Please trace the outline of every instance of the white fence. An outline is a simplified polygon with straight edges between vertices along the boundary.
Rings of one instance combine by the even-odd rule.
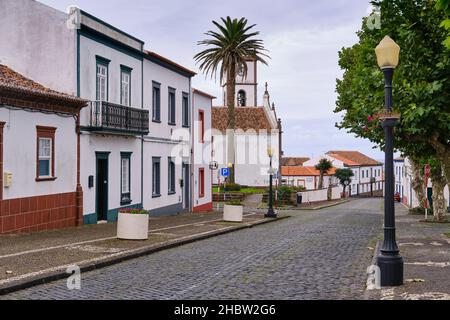
[[[299,192],[302,196],[302,202],[305,203],[312,202],[327,201],[328,199],[328,188],[319,190],[314,190]],[[335,200],[341,198],[342,187],[338,186],[339,187],[333,187],[331,190],[331,200]]]

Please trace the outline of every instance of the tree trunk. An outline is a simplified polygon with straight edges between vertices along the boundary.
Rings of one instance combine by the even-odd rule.
[[[320,191],[323,187],[323,172],[320,172],[319,180],[319,184],[318,188]]]
[[[411,184],[419,203],[419,207],[423,207],[425,198],[424,193],[424,188],[426,187],[424,184],[424,177],[421,166],[419,162],[411,158],[410,159],[412,174],[412,179]]]
[[[227,73],[227,84],[226,82],[227,90],[227,106],[228,110],[227,133],[227,165],[230,166],[231,165],[230,171],[229,182],[231,183],[235,183],[235,88],[236,70],[235,65],[231,64],[230,68]]]
[[[435,150],[436,152],[436,157],[439,159],[442,164],[442,168],[444,176],[446,180],[447,184],[450,184],[450,148],[449,144],[445,145],[438,141],[438,136],[433,136],[429,141],[429,142]]]
[[[446,185],[446,180],[442,173],[441,167],[431,175],[432,187],[433,210],[434,220],[437,221],[442,221],[445,219],[446,209],[446,203],[444,195],[444,189]]]

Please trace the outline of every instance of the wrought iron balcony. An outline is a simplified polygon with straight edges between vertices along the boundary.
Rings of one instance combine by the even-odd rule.
[[[122,133],[139,135],[144,134],[144,135],[149,133],[149,111],[141,109],[124,106],[105,101],[90,101],[90,130],[95,131],[115,132]]]

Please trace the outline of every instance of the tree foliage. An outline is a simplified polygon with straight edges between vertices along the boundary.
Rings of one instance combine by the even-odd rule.
[[[343,80],[338,79],[336,88],[338,95],[335,112],[344,113],[342,120],[337,127],[353,133],[360,137],[367,138],[383,149],[384,145],[384,134],[379,117],[384,107],[384,84],[383,75],[377,65],[374,49],[384,36],[389,35],[401,46],[400,63],[394,74],[394,101],[393,110],[401,116],[399,123],[395,128],[394,147],[405,155],[419,157],[424,154],[433,156],[440,161],[449,181],[450,179],[450,55],[443,43],[447,35],[445,29],[439,26],[445,15],[443,11],[436,10],[434,2],[426,0],[384,0],[371,2],[380,8],[381,16],[381,29],[369,28],[364,17],[361,30],[357,34],[360,42],[349,48],[343,48],[339,53],[339,65],[344,71]]]
[[[260,33],[252,30],[256,25],[248,25],[247,18],[235,19],[229,17],[221,19],[222,24],[213,20],[212,22],[217,29],[216,31],[211,30],[205,33],[208,38],[198,42],[198,45],[204,45],[208,47],[194,56],[195,61],[200,64],[200,69],[207,75],[215,76],[219,73],[221,83],[225,82],[227,90],[227,96],[228,118],[227,129],[228,141],[232,142],[227,145],[228,162],[231,164],[229,182],[235,183],[235,152],[234,148],[235,112],[235,87],[236,75],[238,71],[241,71],[245,79],[248,71],[246,60],[249,58],[267,65],[265,58],[268,58],[262,40],[254,38]]]
[[[444,44],[449,50],[450,48],[450,0],[437,0],[436,5],[436,9],[439,10],[443,11],[446,15],[446,19],[441,22],[440,26],[444,28],[448,31],[448,35],[446,39],[444,40]]]
[[[328,172],[333,166],[331,161],[325,158],[321,158],[319,162],[315,167],[316,170],[319,170],[320,174],[319,179],[319,184],[318,189],[322,189],[323,187],[323,180],[324,174],[328,173]]]
[[[334,176],[338,179],[340,183],[343,187],[343,190],[345,193],[347,185],[349,185],[351,182],[354,175],[354,173],[352,169],[348,168],[341,168],[337,169]]]

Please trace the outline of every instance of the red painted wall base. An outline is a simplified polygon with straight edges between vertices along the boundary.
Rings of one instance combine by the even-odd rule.
[[[7,234],[25,232],[34,232],[75,226],[77,221],[76,198],[76,192],[23,198],[0,201],[0,234]]]
[[[198,212],[213,211],[213,203],[211,202],[206,204],[198,206],[197,206],[193,208],[193,212]]]

